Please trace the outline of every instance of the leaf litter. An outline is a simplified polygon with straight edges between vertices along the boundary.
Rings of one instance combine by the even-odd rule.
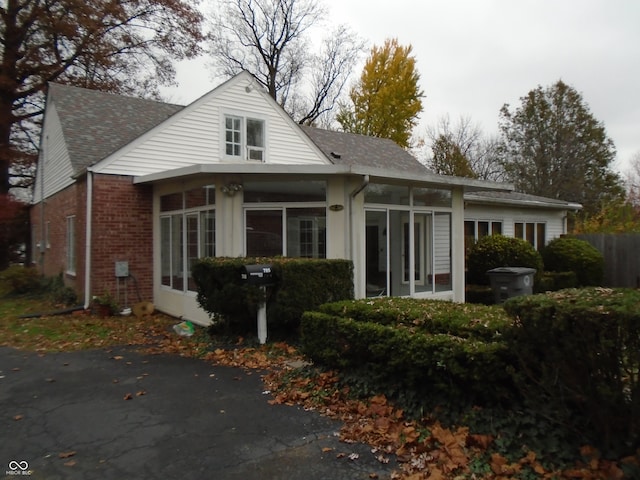
[[[446,428],[435,419],[409,420],[382,395],[373,396],[366,401],[350,398],[348,388],[339,386],[337,373],[329,371],[308,375],[308,362],[294,347],[282,342],[253,347],[244,346],[242,338],[234,347],[210,349],[210,340],[203,335],[188,337],[178,336],[170,329],[175,319],[160,314],[138,319],[127,317],[99,318],[87,315],[38,319],[38,322],[64,323],[60,330],[73,330],[73,335],[48,336],[37,333],[24,336],[24,330],[18,333],[5,323],[0,324],[1,344],[39,352],[64,351],[127,345],[139,347],[144,354],[176,354],[181,356],[201,358],[214,364],[261,371],[265,385],[264,393],[272,395],[271,404],[298,405],[343,422],[339,437],[343,443],[364,443],[372,446],[372,453],[379,462],[385,464],[394,456],[400,467],[390,475],[393,480],[487,479],[502,480],[520,477],[527,468],[541,479],[561,478],[583,480],[610,479],[624,479],[623,463],[640,469],[640,452],[617,462],[606,460],[592,447],[584,446],[580,453],[585,460],[564,471],[548,471],[538,460],[535,452],[529,450],[518,461],[511,461],[499,453],[491,452],[494,440],[491,436],[471,433],[466,426]],[[471,470],[472,461],[488,457],[488,472],[480,474]],[[62,452],[60,458],[70,458],[76,452]],[[99,327],[106,334],[95,336],[95,329]],[[124,400],[133,399],[134,394],[126,393]],[[356,462],[359,458],[353,454],[347,457]],[[147,393],[141,389],[134,395],[141,396]],[[123,360],[122,356],[114,356],[113,360]],[[71,466],[76,462],[72,460],[64,464]],[[347,454],[337,453],[338,458]]]

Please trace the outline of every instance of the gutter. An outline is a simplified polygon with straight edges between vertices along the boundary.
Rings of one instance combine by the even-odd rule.
[[[84,290],[85,294],[84,306],[85,310],[90,308],[91,298],[91,251],[92,229],[92,214],[93,172],[89,167],[87,170],[87,196],[86,219],[85,254],[85,281]]]

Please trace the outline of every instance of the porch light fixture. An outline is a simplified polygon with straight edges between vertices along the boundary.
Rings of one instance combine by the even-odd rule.
[[[243,185],[242,184],[234,183],[230,183],[221,187],[221,191],[225,194],[230,197],[233,197],[237,192],[242,190],[243,189]]]

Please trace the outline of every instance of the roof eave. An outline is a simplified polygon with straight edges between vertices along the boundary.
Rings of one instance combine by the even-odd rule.
[[[465,192],[474,191],[513,191],[513,186],[509,184],[425,173],[421,174],[384,169],[376,169],[359,166],[353,166],[333,164],[300,165],[251,163],[241,164],[214,163],[216,164],[196,164],[181,168],[134,177],[134,184],[145,184],[209,174],[260,174],[283,175],[352,175],[363,176],[368,175],[370,179],[381,181],[397,181],[406,182],[416,185],[443,187],[462,187]]]
[[[236,164],[217,163],[213,164],[196,164],[181,168],[144,175],[134,177],[133,184],[143,184],[160,182],[168,180],[183,179],[200,175],[215,174],[270,174],[274,175],[283,174],[299,174],[316,175],[339,174],[349,173],[349,169],[343,166],[326,164],[306,165],[268,164],[258,163]]]
[[[465,197],[465,202],[467,203],[481,205],[488,205],[505,206],[505,205],[529,208],[541,208],[561,210],[568,210],[577,211],[583,208],[581,204],[572,202],[562,203],[546,202],[531,200],[503,199],[499,199],[483,197],[477,197],[473,198],[469,197]]]
[[[370,179],[407,181],[416,184],[432,185],[441,187],[443,186],[462,187],[464,192],[483,191],[513,191],[514,187],[512,184],[480,180],[462,177],[435,174],[425,171],[425,173],[408,172],[386,169],[378,169],[359,166],[351,166],[351,173],[361,175],[369,175]]]

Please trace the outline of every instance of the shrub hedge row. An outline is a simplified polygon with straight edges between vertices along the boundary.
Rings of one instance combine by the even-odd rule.
[[[304,352],[316,362],[331,368],[337,368],[375,383],[391,396],[402,396],[403,392],[409,392],[431,408],[438,404],[461,405],[467,401],[482,405],[503,402],[515,393],[507,368],[512,363],[503,341],[499,339],[501,330],[508,322],[504,312],[496,308],[477,306],[473,307],[443,302],[429,302],[413,299],[390,298],[323,305],[319,312],[305,312],[302,322],[302,347]],[[465,312],[474,314],[475,321],[465,323],[462,318]],[[491,379],[491,388],[487,388],[486,379]]]
[[[384,325],[402,325],[413,331],[420,331],[424,333],[436,333],[449,334],[465,338],[475,338],[489,340],[498,340],[506,328],[510,326],[512,322],[499,307],[488,307],[466,304],[461,304],[448,301],[428,301],[403,297],[378,297],[360,301],[344,301],[321,305],[318,310],[328,314],[352,318],[357,321],[364,322],[371,322]]]
[[[260,287],[249,285],[241,278],[245,265],[260,264],[271,264],[276,281],[274,285],[267,288],[267,319],[269,331],[289,334],[298,329],[303,312],[314,309],[323,303],[353,298],[353,263],[346,260],[326,260],[290,258],[213,257],[200,259],[192,268],[192,274],[198,289],[197,299],[202,308],[209,313],[215,327],[226,333],[243,334],[255,334],[257,309],[263,297]]]
[[[569,426],[606,451],[632,451],[640,446],[640,291],[634,290],[597,288],[571,289],[551,293],[510,299],[504,305],[505,310],[516,319],[514,327],[504,332],[508,347],[518,359],[518,367],[514,372],[514,377],[522,393],[532,407],[553,415],[558,424]]]
[[[640,290],[595,288],[570,289],[544,294],[516,297],[505,302],[502,307],[462,304],[404,298],[382,298],[345,301],[322,305],[315,311],[305,312],[302,322],[302,350],[318,364],[341,370],[345,376],[374,384],[369,390],[379,389],[405,406],[403,395],[412,398],[428,409],[445,404],[449,410],[468,403],[484,406],[501,405],[532,412],[533,416],[551,422],[573,439],[586,442],[611,455],[632,454],[640,447]]]

